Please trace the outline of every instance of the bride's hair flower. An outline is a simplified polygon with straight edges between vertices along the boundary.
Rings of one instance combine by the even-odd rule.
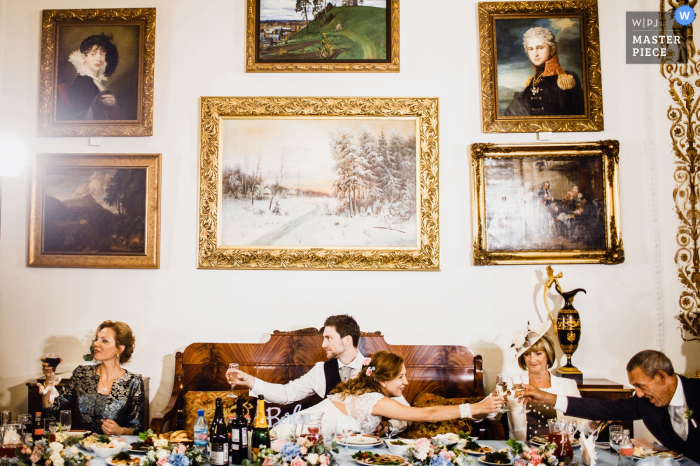
[[[373,372],[376,371],[376,366],[371,366],[366,370],[366,374],[369,378]]]
[[[365,357],[362,364],[364,366],[369,366],[369,365],[371,362],[371,358],[369,357]]]

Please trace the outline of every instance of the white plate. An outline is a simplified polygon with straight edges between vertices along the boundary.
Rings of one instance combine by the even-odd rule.
[[[74,430],[76,431],[63,432],[62,434],[66,437],[81,437],[88,433],[88,431],[82,430]]]
[[[664,459],[669,458],[675,460],[679,460],[683,458],[683,454],[678,454],[674,456],[670,454],[669,456],[667,452],[656,452],[658,453],[646,456],[638,456],[634,455],[633,458],[637,460],[645,459],[655,457],[663,458]]]
[[[470,450],[462,449],[459,450],[468,454],[468,455],[479,456],[483,456],[487,453],[492,453],[496,451],[493,447],[479,445],[480,447],[485,448],[489,448],[492,450],[488,452],[478,452]]]
[[[360,446],[367,447],[376,445],[380,445],[384,442],[378,437],[369,435],[359,434],[353,434],[349,436],[347,444],[351,446]],[[336,442],[341,442],[345,444],[343,435],[339,436],[336,436]]]
[[[336,439],[336,443],[341,447],[343,447],[347,446],[348,448],[355,449],[361,449],[359,450],[382,446],[384,442],[380,442],[372,444],[346,444]]]
[[[484,456],[477,458],[480,463],[488,465],[501,466],[513,465],[514,464],[513,461],[512,461],[508,463],[494,463],[488,462],[485,460],[485,456]]]
[[[598,448],[606,450],[608,450],[611,448],[609,442],[595,442],[595,446]]]

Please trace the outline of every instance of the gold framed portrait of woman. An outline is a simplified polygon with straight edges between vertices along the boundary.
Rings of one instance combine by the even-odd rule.
[[[39,120],[39,133],[43,136],[151,136],[153,131],[154,58],[155,54],[155,8],[137,9],[43,10]]]
[[[566,132],[599,131],[604,130],[597,0],[574,0],[570,1],[479,2],[479,12],[483,131],[487,133],[520,132]]]

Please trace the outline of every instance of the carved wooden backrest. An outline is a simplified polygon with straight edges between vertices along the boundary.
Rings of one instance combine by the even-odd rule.
[[[179,400],[177,409],[181,411],[184,394],[189,391],[216,391],[230,389],[224,376],[230,362],[238,362],[242,371],[272,383],[285,383],[301,376],[310,370],[316,362],[325,360],[325,352],[321,347],[323,339],[318,330],[311,328],[290,332],[274,332],[268,342],[259,344],[243,343],[193,343],[176,356],[175,388],[173,393]],[[462,346],[418,345],[388,345],[380,332],[370,333],[363,332],[360,340],[359,349],[365,356],[380,350],[392,351],[404,357],[409,383],[404,393],[409,404],[419,392],[428,392],[447,397],[484,396],[482,365],[481,356],[474,356],[470,350]],[[316,396],[301,403],[305,407],[320,401]]]

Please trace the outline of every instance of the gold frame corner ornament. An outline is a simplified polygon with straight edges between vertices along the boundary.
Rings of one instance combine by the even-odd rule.
[[[476,266],[515,264],[588,263],[598,263],[611,265],[624,263],[625,256],[619,223],[620,214],[619,199],[619,141],[606,140],[597,142],[507,145],[488,143],[476,143],[471,145],[472,215],[473,261]],[[484,161],[488,158],[514,158],[558,156],[563,157],[592,156],[601,156],[603,173],[606,223],[606,248],[601,250],[534,251],[489,251],[487,242]]]
[[[393,270],[439,271],[439,149],[438,98],[327,98],[305,97],[201,97],[200,103],[199,212],[198,245],[198,269],[273,269],[296,270]],[[417,158],[418,180],[416,206],[420,213],[420,229],[418,237],[418,248],[407,250],[369,248],[365,249],[337,248],[290,248],[221,247],[219,239],[219,207],[222,196],[220,178],[221,137],[222,120],[229,117],[247,118],[272,117],[379,117],[415,117],[417,121]]]
[[[161,154],[37,154],[36,163],[33,169],[31,198],[29,236],[28,267],[69,268],[159,269],[160,246]],[[139,255],[69,254],[48,254],[43,252],[44,179],[45,169],[50,167],[97,168],[145,168],[147,172],[147,188],[145,234],[145,252]]]
[[[153,130],[156,8],[124,8],[122,9],[85,9],[43,10],[40,67],[38,130],[40,136],[88,137],[93,136],[118,137],[153,136]],[[58,96],[57,71],[57,59],[58,49],[57,36],[59,23],[71,23],[78,24],[82,22],[101,23],[112,25],[140,23],[141,30],[140,56],[137,99],[140,107],[136,120],[110,121],[103,123],[99,121],[75,120],[56,121],[55,116]]]
[[[557,132],[591,132],[604,130],[598,7],[598,0],[568,0],[564,1],[528,1],[478,2],[482,103],[482,129],[484,133]],[[519,117],[504,117],[498,115],[498,101],[496,51],[494,23],[498,16],[542,18],[548,15],[561,16],[567,14],[579,16],[581,20],[583,63],[584,76],[581,77],[586,103],[586,116]]]
[[[268,62],[262,63],[257,60],[256,45],[258,33],[256,26],[258,24],[257,17],[257,0],[246,0],[246,72],[386,72],[400,72],[400,15],[399,0],[387,0],[391,10],[388,22],[391,29],[388,51],[390,55],[387,62],[375,63],[370,63],[362,61],[337,63],[329,62]]]

